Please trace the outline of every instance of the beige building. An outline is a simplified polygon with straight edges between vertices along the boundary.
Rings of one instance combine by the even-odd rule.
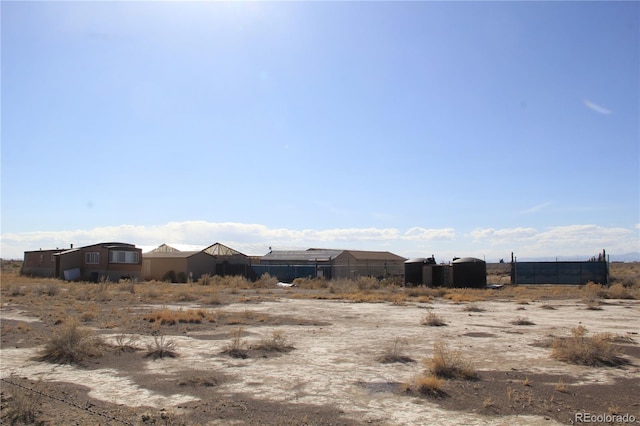
[[[196,281],[204,274],[215,275],[245,275],[251,272],[249,257],[220,243],[216,243],[200,251],[180,251],[165,244],[147,253],[143,253],[142,276],[143,280],[153,280],[177,282],[186,282],[190,279]]]

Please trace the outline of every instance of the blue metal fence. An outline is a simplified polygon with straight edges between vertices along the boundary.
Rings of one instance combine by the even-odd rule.
[[[563,262],[515,262],[511,264],[511,280],[512,284],[576,284],[583,285],[591,281],[600,284],[609,284],[608,265],[607,261],[571,262]]]

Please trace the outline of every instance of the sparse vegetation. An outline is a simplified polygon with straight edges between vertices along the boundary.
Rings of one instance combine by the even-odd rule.
[[[116,346],[115,346],[117,351],[122,352],[133,352],[138,350],[139,338],[132,334],[120,334],[115,337]]]
[[[581,325],[572,329],[572,336],[565,338],[557,338],[553,341],[552,348],[552,356],[558,360],[570,363],[591,366],[615,366],[625,364],[626,360],[620,357],[620,350],[612,342],[611,336],[607,334],[598,334],[591,336],[587,336],[587,329]]]
[[[429,312],[426,316],[422,318],[421,323],[422,325],[433,326],[445,326],[446,322],[439,316],[433,312]]]
[[[176,345],[174,341],[166,338],[163,334],[158,336],[153,336],[153,341],[147,345],[145,356],[151,358],[155,360],[160,359],[167,357],[174,358],[178,356],[178,354],[176,351]]]
[[[394,363],[396,362],[405,363],[416,362],[410,357],[404,354],[402,350],[408,346],[408,340],[404,338],[397,337],[392,344],[388,345],[385,349],[384,353],[377,358],[378,361],[382,363]]]
[[[102,354],[103,342],[88,329],[80,327],[75,319],[69,319],[53,331],[53,335],[48,340],[38,360],[62,364],[79,364],[91,357],[95,357]]]
[[[206,318],[212,319],[215,317],[208,315],[204,309],[172,310],[164,307],[164,309],[146,314],[143,318],[150,322],[156,322],[162,325],[174,325],[178,323],[191,323],[198,324],[203,322]]]
[[[525,317],[517,317],[516,320],[514,320],[510,323],[514,325],[519,325],[528,326],[535,325],[535,323],[534,323],[527,318]]]
[[[454,351],[449,349],[445,343],[441,342],[435,342],[433,349],[433,358],[425,360],[425,364],[429,372],[439,378],[452,379],[477,380],[479,377],[477,373],[470,364],[470,363],[463,358],[460,351]]]
[[[442,397],[446,396],[446,392],[443,390],[443,380],[439,378],[434,375],[426,375],[418,377],[415,381],[415,387],[418,393],[425,396]]]
[[[225,354],[235,358],[248,358],[248,353],[246,349],[246,342],[242,339],[243,333],[243,327],[238,327],[232,334],[230,343],[226,347],[223,351],[223,354]]]
[[[467,305],[463,308],[464,311],[471,312],[483,312],[486,310],[475,303],[472,303]]]
[[[0,419],[0,423],[14,425],[25,424],[23,425],[35,424],[40,410],[41,403],[43,398],[42,393],[44,386],[41,380],[31,387],[35,390],[31,391],[17,382],[17,378],[12,374],[8,381],[3,379],[1,407],[2,405],[2,414]]]
[[[287,340],[283,332],[278,330],[273,330],[270,337],[262,339],[259,343],[255,345],[252,349],[260,350],[270,352],[287,352],[295,348],[287,341]]]
[[[562,393],[569,393],[569,391],[568,387],[565,382],[561,379],[555,384],[554,388],[555,390],[556,391]]]

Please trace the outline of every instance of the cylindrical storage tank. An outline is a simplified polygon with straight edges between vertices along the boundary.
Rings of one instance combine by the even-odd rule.
[[[404,262],[405,280],[405,285],[431,285],[431,267],[435,262],[430,258],[413,258]]]
[[[480,259],[469,257],[462,258],[456,259],[452,262],[453,272],[453,287],[462,288],[485,288],[487,284],[486,277],[486,263]]]

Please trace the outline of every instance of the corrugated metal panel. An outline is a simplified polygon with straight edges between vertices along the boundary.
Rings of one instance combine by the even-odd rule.
[[[513,284],[585,284],[590,281],[603,284],[608,284],[608,266],[606,261],[595,261],[593,262],[517,262],[512,264],[511,276]]]

